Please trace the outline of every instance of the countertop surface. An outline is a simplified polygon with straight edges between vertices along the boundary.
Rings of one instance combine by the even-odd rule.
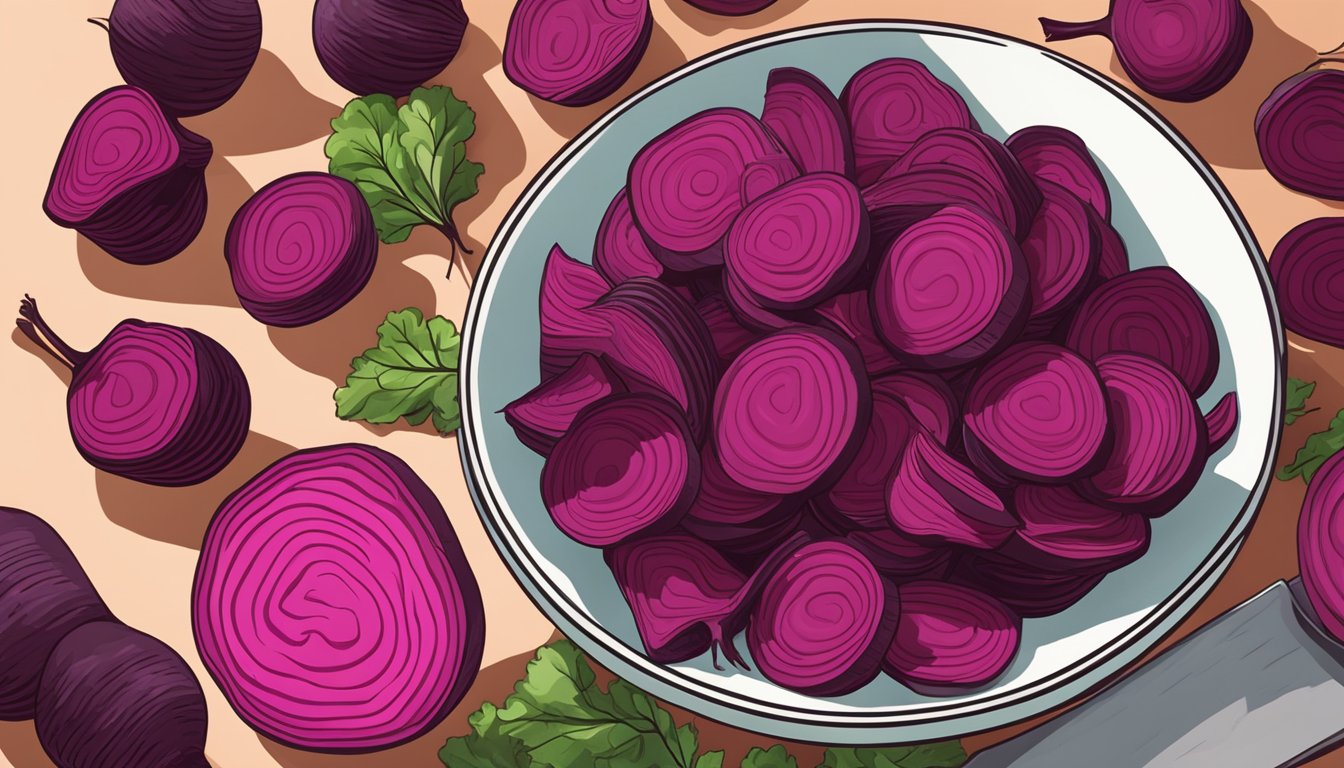
[[[335,419],[331,396],[387,311],[414,306],[461,321],[470,285],[459,269],[446,281],[447,247],[437,233],[419,232],[403,243],[384,247],[367,290],[336,314],[307,328],[269,330],[238,307],[221,252],[231,214],[253,191],[287,172],[326,169],[323,145],[332,119],[351,96],[324,75],[311,45],[309,1],[263,0],[263,51],[242,90],[226,106],[183,123],[213,140],[216,153],[206,173],[210,203],[203,232],[186,252],[158,266],[126,266],[42,215],[41,200],[68,125],[91,96],[120,82],[103,31],[84,20],[108,15],[112,0],[11,3],[0,26],[0,63],[9,95],[0,128],[11,151],[0,192],[0,215],[8,244],[0,255],[0,298],[15,309],[24,292],[39,298],[45,318],[76,348],[92,347],[120,319],[135,317],[193,327],[213,337],[234,353],[249,377],[253,399],[252,431],[239,457],[222,474],[198,486],[174,489],[145,486],[97,471],[81,460],[68,435],[64,404],[68,372],[41,356],[16,330],[0,347],[7,438],[0,443],[0,503],[42,515],[63,535],[118,618],[173,645],[191,665],[205,688],[211,718],[207,755],[216,768],[362,768],[437,765],[436,752],[446,738],[467,731],[466,714],[509,693],[536,648],[553,637],[555,630],[526,598],[488,542],[466,491],[455,441],[423,428],[372,428]],[[238,719],[207,675],[191,640],[188,597],[202,535],[213,511],[230,490],[291,449],[348,441],[373,443],[402,457],[426,480],[444,504],[485,594],[488,632],[482,672],[460,707],[430,734],[391,751],[363,756],[325,756],[296,751],[262,739]],[[478,260],[500,221],[533,174],[572,136],[633,90],[696,56],[768,31],[832,20],[891,17],[959,23],[1040,42],[1039,16],[1083,20],[1105,13],[1106,0],[810,0],[782,0],[752,17],[714,17],[677,0],[651,0],[656,24],[648,54],[618,94],[584,109],[563,108],[533,99],[505,79],[500,62],[511,3],[500,0],[465,0],[471,23],[457,59],[431,83],[448,85],[477,112],[477,132],[468,145],[469,157],[486,165],[479,195],[458,208],[457,221]],[[1149,100],[1195,145],[1230,189],[1267,254],[1284,232],[1307,218],[1344,214],[1344,204],[1323,202],[1280,187],[1262,168],[1251,128],[1255,109],[1274,86],[1344,38],[1344,5],[1333,0],[1243,0],[1256,29],[1245,67],[1227,88],[1197,104]],[[1305,485],[1276,481],[1243,550],[1220,584],[1167,644],[1279,579],[1296,574],[1295,525]],[[1284,440],[1283,460],[1344,404],[1344,352],[1290,337],[1290,375],[1319,383],[1313,401],[1322,408],[1297,422]],[[0,767],[50,768],[28,722],[0,723]],[[1093,36],[1052,46],[1128,85],[1108,41]],[[699,720],[703,747],[729,749],[729,763],[763,738]],[[967,750],[982,749],[1031,723],[965,738]],[[801,763],[820,754],[819,746],[790,745]],[[1344,751],[1311,763],[1312,767],[1344,766]]]

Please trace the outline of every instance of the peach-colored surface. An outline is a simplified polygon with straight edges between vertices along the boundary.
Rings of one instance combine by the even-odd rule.
[[[469,284],[460,275],[444,281],[446,244],[436,233],[421,232],[402,245],[384,247],[372,283],[352,304],[310,328],[266,329],[237,307],[220,250],[229,217],[252,191],[283,173],[326,168],[322,148],[330,120],[350,96],[322,73],[309,38],[310,1],[264,0],[264,48],[248,82],[230,104],[186,123],[214,141],[216,155],[207,172],[211,210],[203,233],[187,252],[164,264],[137,268],[117,262],[71,231],[54,226],[41,212],[41,197],[66,128],[88,98],[119,81],[103,32],[83,20],[108,14],[112,0],[10,3],[0,24],[0,72],[5,72],[4,179],[0,201],[6,245],[0,256],[0,301],[15,307],[24,291],[37,296],[47,317],[75,347],[91,347],[116,321],[129,316],[192,326],[215,337],[235,354],[249,375],[255,403],[251,434],[241,456],[220,476],[195,488],[158,490],[94,471],[78,457],[65,428],[63,374],[16,333],[0,346],[0,381],[6,437],[0,444],[0,504],[25,508],[47,518],[65,537],[118,617],[178,648],[205,685],[211,721],[207,755],[217,768],[434,766],[441,741],[466,729],[465,716],[485,699],[500,701],[532,653],[554,630],[523,595],[492,549],[466,494],[455,441],[420,429],[372,429],[334,419],[331,393],[386,311],[414,305],[461,320]],[[261,739],[237,719],[203,670],[190,637],[188,597],[199,542],[208,518],[225,493],[290,449],[340,441],[370,441],[406,459],[442,498],[485,592],[489,631],[483,671],[460,709],[428,736],[391,752],[361,757],[332,757],[296,752]],[[466,0],[472,23],[458,58],[434,82],[449,85],[478,112],[478,131],[467,151],[487,168],[478,197],[459,208],[458,221],[477,257],[531,175],[571,136],[624,95],[692,57],[765,31],[844,18],[895,17],[954,22],[1039,41],[1038,15],[1082,19],[1105,12],[1106,0],[782,0],[758,15],[734,19],[709,16],[677,0],[651,0],[657,25],[647,57],[619,94],[587,109],[565,109],[531,99],[505,79],[499,63],[511,3],[501,0]],[[1255,41],[1244,69],[1227,89],[1196,105],[1156,104],[1220,172],[1267,252],[1284,232],[1306,218],[1340,213],[1340,208],[1278,187],[1261,167],[1251,131],[1253,111],[1271,87],[1344,38],[1344,5],[1334,0],[1244,0],[1255,25]],[[1214,593],[1179,631],[1185,633],[1272,582],[1296,573],[1294,531],[1303,485],[1277,482],[1242,554]],[[1344,403],[1344,353],[1305,343],[1291,354],[1292,374],[1319,382],[1315,400],[1324,407],[1292,428],[1285,455]],[[27,723],[0,723],[0,766],[50,767]],[[1107,40],[1092,38],[1057,44],[1058,50],[1125,81]],[[704,721],[702,744],[738,755],[759,739]],[[1012,729],[967,738],[967,748],[980,748],[1008,735]],[[797,746],[801,764],[820,754],[816,747]],[[1312,764],[1344,766],[1339,755]]]

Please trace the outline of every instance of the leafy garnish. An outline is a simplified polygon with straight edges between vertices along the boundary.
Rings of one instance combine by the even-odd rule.
[[[460,412],[457,398],[460,337],[453,323],[439,315],[426,320],[419,309],[409,308],[389,314],[377,330],[378,344],[353,359],[345,385],[335,391],[336,415],[343,420],[359,420],[374,424],[388,424],[403,418],[412,425],[419,425],[430,417],[440,433],[447,434],[460,427]]]
[[[1284,421],[1286,425],[1292,425],[1298,418],[1318,410],[1318,408],[1306,409],[1307,400],[1314,394],[1316,382],[1308,382],[1294,378],[1288,378],[1287,385]]]
[[[389,95],[375,94],[352,100],[331,124],[333,131],[325,146],[331,173],[355,183],[370,206],[382,243],[404,242],[414,227],[424,224],[436,228],[451,240],[453,247],[469,254],[452,219],[455,206],[477,194],[477,181],[485,167],[467,159],[465,143],[475,132],[475,112],[465,103],[455,98],[450,88],[437,86],[415,89],[400,109]]]
[[[1332,456],[1344,447],[1344,410],[1340,410],[1325,430],[1311,434],[1306,439],[1303,447],[1298,450],[1293,461],[1279,470],[1276,476],[1281,480],[1288,480],[1299,476],[1309,485],[1317,470]]]
[[[724,751],[698,753],[698,732],[692,724],[678,726],[670,713],[653,698],[620,679],[613,680],[603,692],[585,655],[570,641],[564,640],[540,648],[513,692],[499,708],[488,702],[469,718],[471,733],[448,740],[438,756],[450,768],[724,768]],[[957,741],[886,749],[829,749],[821,768],[957,768],[966,758]],[[767,749],[753,748],[739,765],[743,768],[798,768],[797,760],[780,744]]]

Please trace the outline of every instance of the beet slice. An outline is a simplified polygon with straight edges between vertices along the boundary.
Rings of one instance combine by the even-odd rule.
[[[1165,266],[1146,267],[1108,280],[1090,294],[1078,308],[1068,331],[1068,346],[1093,361],[1110,352],[1133,352],[1153,357],[1174,371],[1194,396],[1202,395],[1211,384],[1219,368],[1219,348],[1212,320],[1203,302],[1190,285],[1175,270]]]
[[[1056,614],[1072,606],[1088,594],[1106,575],[1100,572],[1068,572],[1043,570],[1036,566],[1017,561],[995,552],[978,552],[961,560],[953,567],[951,582],[972,587],[997,598],[1022,618],[1037,618]]]
[[[888,487],[888,511],[896,528],[908,535],[981,549],[992,549],[1003,543],[1018,526],[1018,521],[1006,509],[1002,500],[979,480],[971,470],[958,462],[922,432],[915,432]]]
[[[555,378],[542,383],[520,398],[508,404],[503,410],[504,417],[522,443],[543,456],[548,455],[556,443],[568,430],[577,414],[586,406],[610,395],[627,391],[625,385],[602,358],[585,352],[575,363]]]
[[[1274,89],[1257,111],[1254,125],[1259,152],[1265,167],[1275,179],[1288,188],[1317,197],[1344,201],[1344,116],[1340,113],[1344,100],[1344,72],[1334,69],[1316,69],[1290,77]]]
[[[538,98],[566,106],[582,106],[594,103],[614,93],[633,73],[648,46],[654,20],[647,0],[519,0],[514,7],[508,26],[503,55],[504,72],[510,81]]]
[[[1021,249],[1028,267],[1031,308],[1028,325],[1035,328],[1054,324],[1064,312],[1080,301],[1094,282],[1102,250],[1102,239],[1094,223],[1095,213],[1089,212],[1087,205],[1067,189],[1043,179],[1038,183],[1043,196],[1043,202],[1029,231],[1021,243]]]
[[[611,395],[585,408],[575,419],[571,428],[557,443],[542,469],[541,497],[558,528],[578,542],[591,546],[609,546],[639,533],[653,533],[673,527],[688,510],[696,494],[700,477],[699,457],[683,414],[669,399],[641,392]]]
[[[772,511],[749,521],[734,523],[710,522],[688,514],[682,521],[681,528],[712,546],[732,563],[745,570],[757,567],[801,530],[804,518],[803,507],[794,500],[781,501]]]
[[[1099,214],[1089,208],[1090,216],[1093,229],[1100,241],[1097,273],[1098,279],[1107,280],[1129,273],[1130,269],[1127,248],[1122,237],[1116,229]]]
[[[76,558],[58,532],[39,517],[22,510],[0,507],[0,617],[0,654],[7,662],[0,666],[0,721],[32,720],[36,707],[36,697],[44,662],[54,646],[73,629],[89,622],[114,620],[112,616]]]
[[[991,180],[953,165],[924,165],[893,177],[880,179],[863,190],[864,203],[869,207],[873,242],[879,249],[885,247],[912,225],[949,206],[962,205],[978,208],[1007,228],[1015,240],[1023,238],[1029,229],[1036,208],[1032,208],[1020,230],[1014,230],[1020,217],[1017,205],[1009,196],[1007,190],[998,186]]]
[[[808,695],[836,696],[858,690],[879,675],[882,658],[895,633],[900,610],[897,588],[885,580],[861,553],[839,540],[807,543],[790,554],[768,580],[760,594],[748,626],[747,639],[753,661],[768,681]]]
[[[792,67],[779,67],[771,70],[767,77],[762,121],[805,173],[832,172],[854,178],[855,162],[848,120],[837,98],[826,85],[810,72]]]
[[[820,329],[797,328],[781,331],[760,340],[743,351],[724,374],[714,400],[714,445],[728,475],[745,487],[768,493],[788,494],[827,484],[841,473],[862,442],[871,411],[870,385],[855,347],[836,334]]]
[[[1000,223],[979,209],[963,206],[949,206],[907,229],[888,249],[882,259],[871,294],[875,324],[880,336],[898,357],[915,368],[948,368],[969,364],[998,350],[1020,330],[1028,312],[1028,278],[1024,260],[1018,245]]]
[[[1106,397],[1096,371],[1084,358],[1061,346],[1043,342],[1024,342],[1009,348],[984,367],[966,399],[964,417],[964,440],[984,447],[992,466],[1005,474],[1032,481],[1065,483],[1096,471],[1108,457],[1110,436]]]
[[[1310,483],[1302,505],[1297,531],[1298,557],[1302,582],[1309,600],[1324,628],[1336,640],[1344,636],[1344,581],[1340,577],[1341,552],[1344,548],[1341,536],[1340,510],[1344,508],[1344,454],[1336,453],[1322,464]]]
[[[609,291],[611,286],[594,268],[571,257],[557,244],[551,248],[543,267],[539,297],[540,341],[540,363],[543,381],[552,378],[574,364],[582,353],[593,350],[594,343],[609,333],[600,315],[591,311],[592,305]]]
[[[760,304],[732,273],[726,269],[721,272],[722,293],[730,310],[743,326],[762,332],[769,332],[800,325],[799,321],[769,309]]]
[[[852,341],[861,354],[865,368],[870,375],[878,375],[898,369],[902,366],[878,336],[873,320],[870,297],[867,289],[839,294],[816,306],[813,311],[821,320],[823,325],[828,324],[842,333]]]
[[[713,441],[707,441],[701,451],[699,488],[683,522],[683,526],[712,541],[721,531],[725,539],[735,538],[734,527],[746,526],[769,517],[776,523],[782,515],[771,515],[782,507],[783,498],[774,494],[765,493],[748,488],[735,481],[724,469],[715,451]],[[717,533],[713,526],[723,526]]]
[[[1003,547],[1002,552],[1013,559],[1047,570],[1068,571],[1111,571],[1136,560],[1148,550],[1150,526],[1147,518],[1133,511],[1109,509],[1090,502],[1068,487],[1022,484],[1013,491],[1013,508],[1023,525]]]
[[[722,294],[709,294],[695,303],[695,311],[704,322],[707,328],[722,370],[727,368],[740,352],[760,337],[758,332],[741,324],[728,306]]]
[[[743,172],[741,183],[742,205],[748,206],[767,193],[797,178],[801,174],[793,160],[783,153],[776,153],[747,164]]]
[[[905,58],[888,58],[876,61],[857,71],[846,84],[839,99],[849,122],[855,155],[857,182],[862,186],[872,182],[927,132],[936,128],[951,127],[979,129],[960,93],[937,78],[920,62]]]
[[[46,215],[58,225],[76,230],[118,260],[134,264],[158,263],[178,254],[194,240],[204,224],[206,205],[204,170],[213,153],[210,142],[169,120],[149,92],[130,86],[116,86],[95,96],[79,113],[62,146],[42,205]]]
[[[632,211],[637,226],[656,247],[654,253],[669,269],[688,271],[722,263],[722,241],[735,217],[742,210],[741,177],[748,164],[781,151],[763,126],[754,116],[735,108],[715,108],[690,116],[651,141],[636,155],[630,167],[628,186]]]
[[[1105,220],[1109,221],[1111,206],[1109,189],[1099,168],[1083,140],[1070,130],[1061,127],[1044,125],[1034,125],[1015,131],[1005,142],[1006,148],[1014,154],[1025,170],[1037,179],[1062,186],[1088,205]]]
[[[1097,358],[1096,367],[1106,393],[1114,438],[1113,448],[1105,465],[1092,476],[1079,482],[1078,488],[1085,496],[1138,511],[1150,517],[1164,515],[1189,494],[1200,477],[1207,455],[1207,438],[1205,424],[1196,404],[1175,373],[1156,360],[1134,353],[1116,352]]]
[[[870,419],[866,425],[863,440],[854,458],[824,496],[817,499],[818,504],[865,527],[881,526],[888,518],[886,507],[887,486],[893,471],[898,466],[914,432],[920,429],[918,422],[896,397],[874,393]]]
[[[944,688],[976,688],[990,683],[1005,670],[1016,656],[1020,643],[1021,619],[996,598],[965,586],[927,579],[902,584],[899,588],[901,612],[895,635],[884,656],[883,671],[917,692],[942,693]]]
[[[900,372],[881,376],[872,380],[871,385],[874,396],[880,394],[896,398],[910,413],[925,431],[944,447],[948,445],[960,416],[960,408],[951,388],[944,380],[932,374],[917,372]]]
[[[911,538],[887,526],[879,528],[857,530],[844,533],[844,541],[863,554],[882,575],[898,582],[914,579],[939,579],[944,577],[952,562],[953,548],[928,544]]]
[[[1344,252],[1344,217],[1323,217],[1309,220],[1296,226],[1280,239],[1272,252],[1269,267],[1284,325],[1288,330],[1309,339],[1334,346],[1344,346],[1344,314],[1339,310],[1344,304],[1344,271],[1340,254]]]
[[[1208,454],[1212,455],[1222,448],[1231,438],[1235,433],[1238,423],[1239,413],[1236,392],[1229,392],[1220,399],[1215,405],[1204,417],[1208,439]]]
[[[845,177],[831,173],[811,173],[785,184],[760,197],[741,212],[728,232],[724,257],[726,271],[759,305],[774,310],[806,309],[834,296],[859,273],[867,256],[869,240],[867,213],[857,188]]]
[[[612,287],[633,277],[662,278],[666,270],[634,223],[627,190],[623,187],[609,205],[599,226],[593,249],[593,267]]]

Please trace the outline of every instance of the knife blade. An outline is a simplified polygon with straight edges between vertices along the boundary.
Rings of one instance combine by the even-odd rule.
[[[1276,768],[1296,765],[1340,745],[1344,738],[1344,648],[1322,630],[1298,578],[1275,584],[1201,628],[1138,669],[1071,710],[1026,733],[975,754],[966,768],[1217,768]]]

